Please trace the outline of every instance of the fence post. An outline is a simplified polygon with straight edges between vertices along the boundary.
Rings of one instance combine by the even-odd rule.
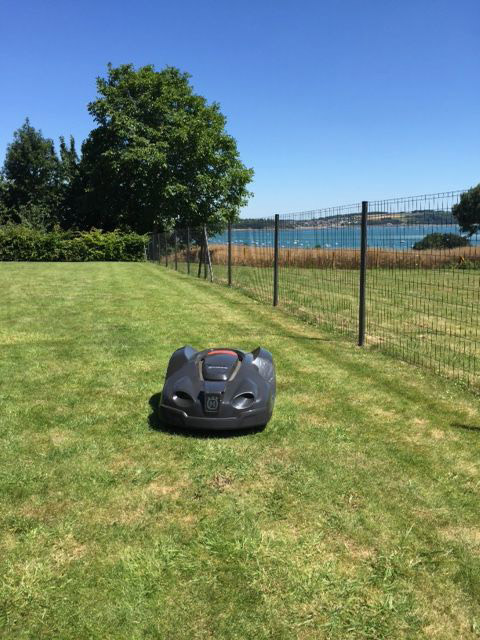
[[[175,229],[174,234],[174,259],[175,269],[177,272],[178,268],[178,264],[177,249],[177,233]]]
[[[228,286],[231,287],[232,285],[232,231],[231,222],[229,222],[228,225]]]
[[[361,227],[360,262],[359,297],[358,346],[364,346],[366,326],[366,282],[367,260],[367,230],[368,202],[362,200]]]
[[[274,248],[273,283],[273,306],[278,306],[278,255],[279,233],[279,214],[275,214],[274,242]]]
[[[205,250],[206,254],[205,269],[205,273],[204,277],[207,278],[207,266],[210,276],[210,282],[213,282],[213,272],[212,267],[211,256],[208,241],[208,237],[207,228],[204,224],[204,230]]]
[[[187,273],[190,274],[190,229],[191,228],[187,227]]]
[[[204,224],[203,231],[203,238],[204,252],[203,256],[204,262],[204,278],[206,281],[207,277],[208,265],[208,260],[207,253],[208,251],[206,239],[206,231],[205,226]]]
[[[197,277],[200,278],[201,276],[201,271],[203,263],[203,240],[199,247],[198,256],[198,270]]]
[[[164,232],[163,235],[164,235],[165,245],[165,266],[168,267],[168,247],[167,232]]]

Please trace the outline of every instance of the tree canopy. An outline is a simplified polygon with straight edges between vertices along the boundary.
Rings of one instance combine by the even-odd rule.
[[[221,226],[238,215],[239,208],[246,203],[250,194],[246,188],[253,176],[253,170],[245,167],[240,160],[235,140],[225,130],[226,121],[217,103],[208,104],[204,97],[195,94],[189,80],[190,76],[171,66],[157,72],[151,64],[137,69],[130,64],[114,68],[109,64],[107,78],[97,78],[98,97],[87,106],[97,125],[83,144],[79,175],[82,185],[77,224],[84,228],[95,226],[105,229],[128,228],[141,232],[170,227],[175,224]]]
[[[75,148],[75,142],[73,136],[70,136],[68,147],[63,136],[60,136],[59,153],[60,157],[59,172],[59,188],[60,204],[58,212],[58,218],[60,223],[63,228],[68,229],[77,226],[77,217],[76,209],[81,191],[81,182],[79,178],[80,164],[79,158]]]
[[[459,203],[453,207],[452,211],[457,220],[462,232],[467,233],[471,236],[476,233],[480,228],[480,184],[477,185],[462,194]]]
[[[1,193],[3,208],[12,222],[25,222],[35,226],[51,226],[55,220],[55,212],[59,204],[60,163],[55,151],[53,141],[43,136],[41,131],[34,128],[26,118],[25,123],[15,132],[13,142],[8,145],[2,173],[3,179]]]
[[[416,242],[413,246],[413,250],[438,249],[449,249],[457,247],[464,247],[470,245],[470,241],[466,237],[453,233],[443,233],[435,232],[426,235],[422,240]]]

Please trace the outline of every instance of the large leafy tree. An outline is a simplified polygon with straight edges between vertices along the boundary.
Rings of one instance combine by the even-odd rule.
[[[461,194],[459,203],[452,208],[453,214],[455,216],[462,231],[470,236],[478,232],[480,228],[480,184]]]
[[[59,186],[60,184],[59,161],[55,151],[53,141],[43,136],[41,131],[34,128],[26,118],[25,123],[15,132],[13,142],[8,145],[3,170],[3,183],[1,194],[3,207],[12,222],[24,222],[36,227],[51,227],[56,221],[56,217],[60,196]]]
[[[60,174],[61,180],[64,185],[68,185],[76,178],[78,171],[79,158],[75,148],[75,140],[71,135],[68,147],[63,136],[60,136],[60,143],[59,147],[60,155]]]
[[[77,223],[76,207],[78,203],[80,193],[81,185],[79,178],[79,158],[75,148],[75,141],[72,135],[67,146],[63,136],[60,137],[59,153],[60,157],[59,162],[60,192],[59,220],[64,228],[68,228],[75,227]]]
[[[7,205],[8,189],[8,184],[1,172],[0,173],[0,225],[10,222],[12,218],[9,209]]]
[[[136,69],[130,64],[114,68],[109,64],[107,78],[97,78],[98,98],[87,106],[97,125],[83,144],[80,171],[83,193],[79,209],[79,226],[87,227],[94,226],[105,229],[129,228],[142,232],[178,225],[192,225],[208,224],[211,228],[220,227],[229,219],[234,219],[250,195],[247,188],[254,171],[245,167],[240,160],[235,140],[225,130],[226,121],[217,103],[208,104],[204,97],[195,94],[189,82],[189,75],[169,66],[158,73],[151,65]]]

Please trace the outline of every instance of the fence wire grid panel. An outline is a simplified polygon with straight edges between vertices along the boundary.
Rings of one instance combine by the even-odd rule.
[[[366,250],[364,254],[364,295],[365,321],[363,339],[365,344],[380,349],[409,362],[429,368],[441,374],[480,389],[479,299],[480,295],[480,235],[468,237],[461,233],[452,211],[462,191],[364,203]],[[221,233],[210,233],[204,228],[179,229],[166,233],[152,234],[148,248],[148,258],[183,273],[237,287],[262,302],[275,304],[309,321],[341,332],[354,340],[359,340],[361,299],[360,290],[362,255],[362,202],[352,205],[277,216],[250,222],[250,226],[240,223]],[[275,296],[275,270],[278,285]]]
[[[360,240],[360,224],[361,204],[351,205],[296,214],[279,215],[279,305],[292,311],[311,321],[340,331],[353,337],[358,331]],[[350,223],[345,225],[344,219],[348,219]]]
[[[441,374],[479,386],[480,356],[479,331],[480,239],[476,234],[468,240],[468,245],[450,248],[430,248],[423,238],[430,237],[433,245],[445,234],[458,235],[460,231],[452,212],[452,206],[459,201],[460,192],[453,192],[428,196],[373,202],[369,202],[367,297],[367,342],[381,347],[407,361],[428,367]]]

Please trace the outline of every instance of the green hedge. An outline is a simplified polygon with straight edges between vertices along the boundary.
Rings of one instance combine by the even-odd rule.
[[[428,234],[421,240],[412,245],[414,250],[437,249],[448,249],[460,247],[470,246],[470,241],[466,237],[453,233],[440,233],[437,232]]]
[[[138,261],[145,260],[145,246],[147,237],[133,233],[122,233],[117,231],[106,233],[96,230],[75,233],[62,231],[42,232],[20,225],[7,225],[0,228],[0,261]]]

